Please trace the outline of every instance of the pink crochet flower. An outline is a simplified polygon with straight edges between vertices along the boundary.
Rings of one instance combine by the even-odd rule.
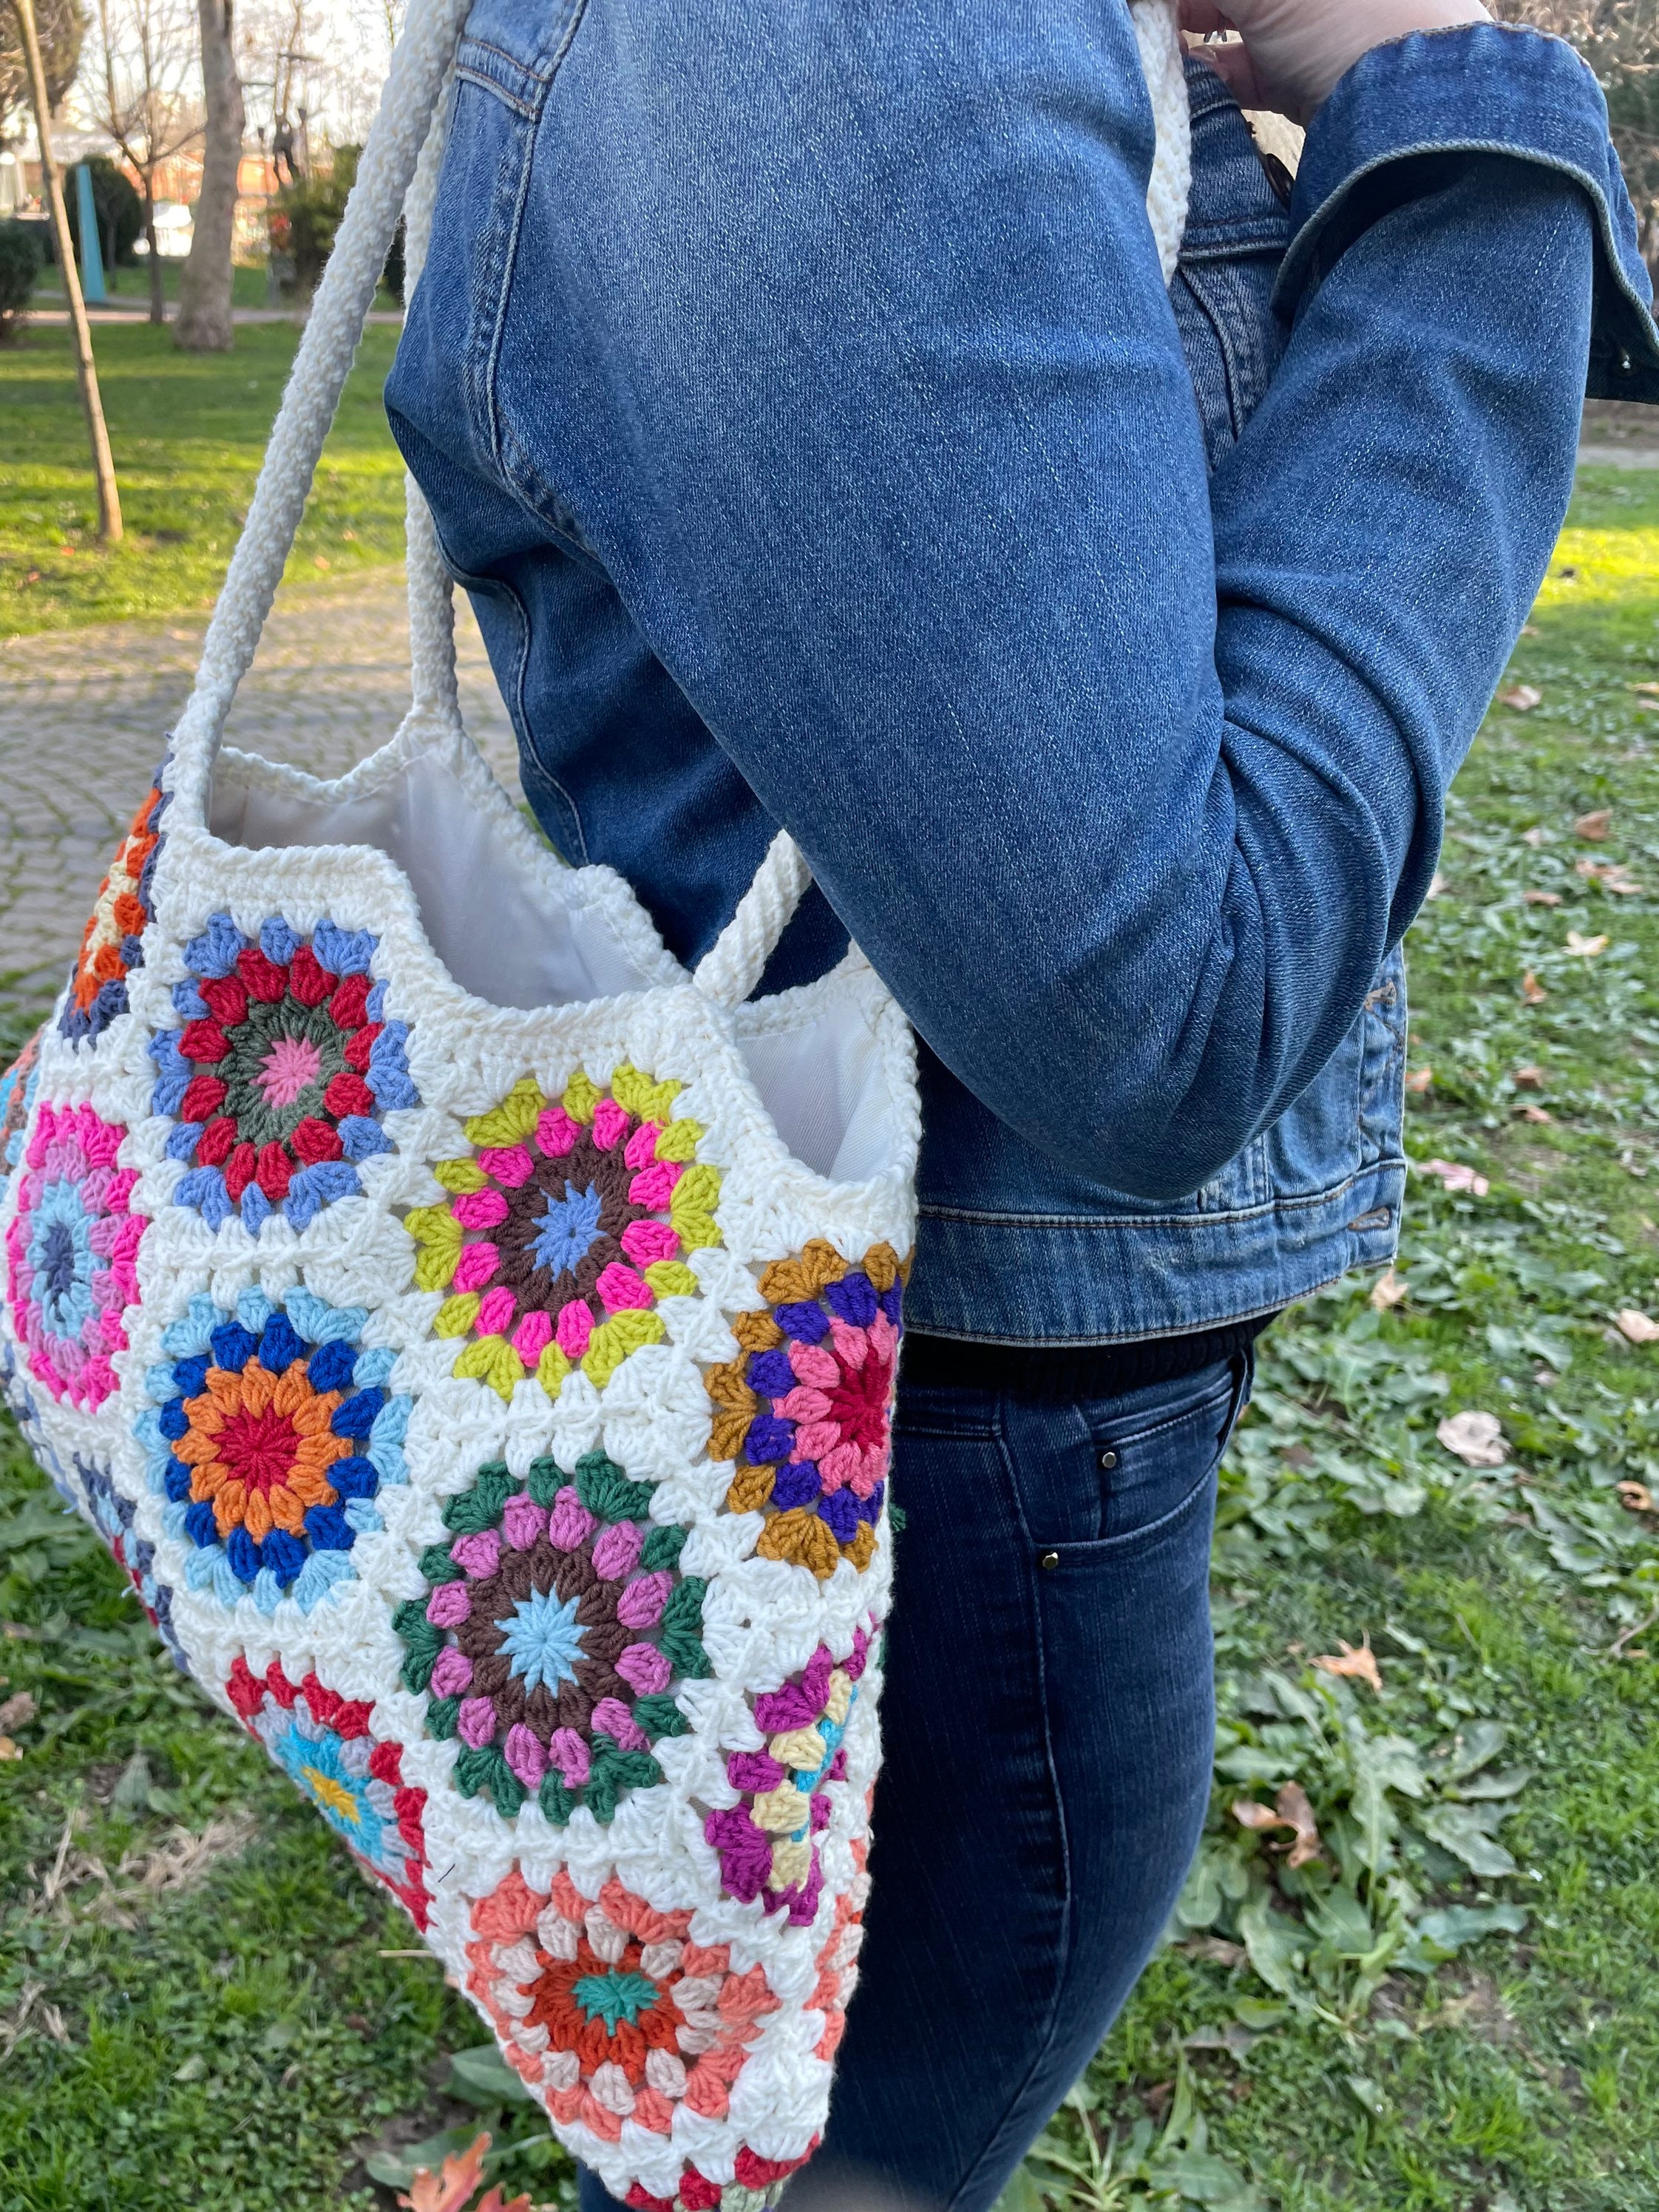
[[[46,1106],[40,1107],[24,1157],[16,1213],[7,1236],[9,1297],[31,1373],[57,1398],[93,1412],[118,1387],[110,1356],[128,1344],[121,1316],[139,1298],[135,1259],[147,1219],[129,1211],[137,1171],[117,1168],[116,1158],[127,1131],[103,1121],[90,1107]]]

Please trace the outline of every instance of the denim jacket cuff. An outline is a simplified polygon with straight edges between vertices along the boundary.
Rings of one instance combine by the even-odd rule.
[[[1439,185],[1459,157],[1506,157],[1554,169],[1584,191],[1595,216],[1598,245],[1588,396],[1659,402],[1659,338],[1651,312],[1652,286],[1638,251],[1636,220],[1608,131],[1605,99],[1591,71],[1565,41],[1529,30],[1488,24],[1408,36],[1369,51],[1338,84],[1310,126],[1291,201],[1292,242],[1278,280],[1274,307],[1287,321],[1356,237],[1389,210]]]

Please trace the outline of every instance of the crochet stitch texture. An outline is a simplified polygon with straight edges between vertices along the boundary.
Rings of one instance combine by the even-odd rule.
[[[104,1535],[178,1661],[267,1751],[417,1925],[575,2154],[636,2212],[763,2212],[820,2141],[862,1936],[891,1564],[890,1414],[919,1138],[914,1049],[905,1019],[857,951],[807,990],[750,1000],[808,877],[802,855],[781,835],[718,945],[688,976],[620,878],[552,860],[468,742],[458,715],[448,581],[419,495],[409,516],[414,707],[392,743],[333,785],[220,748],[406,196],[409,283],[418,277],[442,154],[441,100],[466,0],[414,0],[209,635],[195,691],[110,872],[56,1015],[0,1085],[0,1385],[49,1478]],[[1161,0],[1134,9],[1159,134],[1148,212],[1167,274],[1185,209],[1185,97],[1173,16]],[[825,1156],[793,1153],[780,1097],[811,1094]],[[502,915],[480,952],[479,882]]]

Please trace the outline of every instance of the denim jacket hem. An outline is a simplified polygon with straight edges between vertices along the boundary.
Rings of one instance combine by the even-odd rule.
[[[907,1297],[906,1324],[928,1335],[1012,1346],[1064,1343],[1103,1346],[1191,1333],[1273,1313],[1356,1269],[1382,1268],[1395,1259],[1407,1179],[1407,1161],[1396,1153],[1318,1193],[1277,1197],[1260,1206],[1208,1213],[1073,1217],[999,1215],[923,1205],[919,1224],[916,1267]]]

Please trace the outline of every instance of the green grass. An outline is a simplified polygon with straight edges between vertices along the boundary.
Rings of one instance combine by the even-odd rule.
[[[1215,1576],[1222,1721],[1212,1828],[1176,1926],[1068,2107],[1007,2195],[1007,2212],[1154,2205],[1279,2212],[1659,2212],[1659,1514],[1630,1510],[1659,1493],[1659,1346],[1633,1346],[1612,1322],[1659,1305],[1659,726],[1632,687],[1659,679],[1659,480],[1590,474],[1511,678],[1543,694],[1534,711],[1496,708],[1455,792],[1439,893],[1411,938],[1413,1013],[1411,1152],[1480,1170],[1484,1195],[1413,1176],[1396,1305],[1378,1311],[1362,1282],[1310,1302],[1264,1339],[1260,1394],[1227,1467]],[[447,2057],[478,2042],[477,2023],[425,1960],[388,1957],[411,1937],[258,1753],[162,1662],[94,1540],[63,1518],[15,1444],[0,1472],[1,1698],[27,1689],[40,1705],[0,1774],[0,2023],[30,2008],[0,2078],[0,2202],[25,2212],[388,2207],[356,2162],[365,2139],[409,2140],[468,2117]],[[1231,1807],[1272,1802],[1288,1781],[1305,1790],[1322,1852],[1297,1874]],[[1440,1421],[1468,1409],[1497,1415],[1509,1447],[1502,1467],[1468,1468],[1436,1441]],[[545,2144],[526,2142],[501,2173],[544,2202],[568,2202],[569,2169]],[[1369,1640],[1382,1693],[1309,1663]],[[158,1870],[181,1836],[204,1839],[171,1888]],[[532,2112],[484,2111],[515,2142],[538,2133]],[[1579,870],[1616,863],[1641,890],[1620,896]],[[1573,826],[1603,808],[1612,818],[1599,842]]]
[[[141,260],[133,266],[104,271],[111,298],[105,304],[147,307],[149,295],[149,266]],[[233,269],[233,307],[240,308],[263,308],[268,304],[268,285],[265,267],[238,265]],[[64,296],[54,266],[43,269],[33,295],[34,304],[41,308],[63,307]],[[162,258],[161,264],[164,299],[177,300],[183,258]]]
[[[123,505],[126,537],[110,549],[97,543],[95,497],[66,329],[34,328],[0,352],[0,416],[6,423],[6,459],[0,471],[0,637],[138,616],[164,616],[212,605],[234,547],[300,333],[289,325],[240,325],[231,353],[194,356],[178,352],[166,328],[98,325],[94,335],[102,396]],[[402,558],[403,473],[379,397],[395,349],[396,330],[375,325],[366,333],[288,570],[291,577],[344,573]]]

